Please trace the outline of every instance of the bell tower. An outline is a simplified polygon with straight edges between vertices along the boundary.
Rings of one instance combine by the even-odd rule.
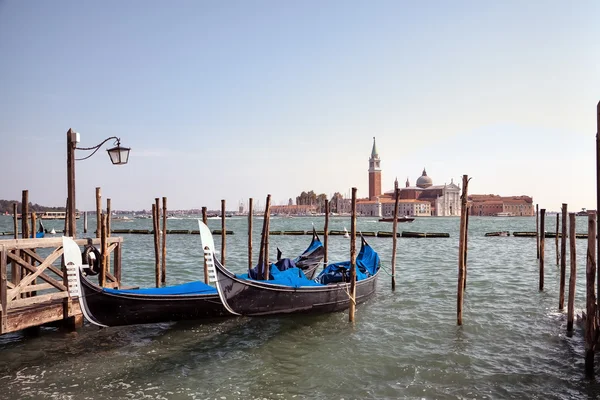
[[[376,146],[375,137],[373,137],[373,145],[371,155],[369,159],[369,199],[374,200],[381,195],[381,174],[380,159],[377,150]]]

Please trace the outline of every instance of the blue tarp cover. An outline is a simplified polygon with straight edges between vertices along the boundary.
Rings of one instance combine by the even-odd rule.
[[[133,289],[121,290],[106,288],[104,290],[105,292],[115,294],[135,294],[158,295],[182,295],[205,294],[217,294],[217,289],[200,281],[196,281],[183,284],[158,288]]]
[[[378,254],[367,244],[363,244],[356,261],[356,279],[359,281],[375,274],[379,268],[380,264],[380,260]],[[351,263],[349,260],[328,265],[315,279],[315,281],[325,284],[340,282],[344,282],[344,275],[349,278]]]
[[[286,262],[285,264],[288,268],[282,271],[274,264],[270,264],[270,279],[267,281],[260,281],[266,283],[298,288],[302,286],[322,286],[322,284],[308,279],[302,270],[296,267],[289,267],[290,263]],[[252,280],[257,280],[252,278],[247,274],[238,274],[237,277],[241,279]],[[292,260],[286,259],[288,260],[294,264]],[[284,259],[279,261],[286,260]]]

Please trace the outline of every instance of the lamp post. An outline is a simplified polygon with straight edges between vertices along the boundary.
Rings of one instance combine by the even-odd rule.
[[[94,155],[100,148],[104,144],[110,140],[115,140],[114,147],[107,149],[110,158],[113,165],[125,165],[128,161],[130,148],[121,147],[119,138],[113,136],[106,139],[99,144],[95,146],[87,148],[80,148],[76,146],[80,139],[80,135],[70,128],[67,133],[67,190],[68,194],[67,213],[68,222],[66,235],[76,238],[76,226],[75,211],[76,207],[75,192],[75,161],[84,160]],[[75,150],[90,151],[94,151],[87,156],[79,159],[75,159]]]

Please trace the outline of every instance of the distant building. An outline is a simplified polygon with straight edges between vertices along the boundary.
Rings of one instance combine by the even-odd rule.
[[[460,198],[460,187],[451,180],[450,184],[433,186],[433,182],[424,169],[421,176],[417,179],[416,186],[411,187],[408,178],[404,188],[400,188],[399,205],[399,214],[409,216],[460,216],[461,211]],[[394,189],[381,194],[381,161],[376,146],[375,138],[373,138],[373,145],[369,162],[369,198],[357,200],[357,211],[358,215],[377,216],[392,216],[394,208]],[[396,178],[395,189],[399,186]]]
[[[381,170],[380,159],[377,150],[376,146],[375,137],[373,137],[373,145],[371,155],[369,159],[369,200],[376,200],[381,194]]]
[[[405,187],[400,189],[399,198],[403,200],[416,200],[429,203],[430,215],[435,216],[460,216],[461,209],[460,200],[460,187],[451,180],[450,184],[438,185],[433,185],[433,181],[427,174],[424,168],[422,174],[417,180],[416,186],[411,187],[407,177]],[[384,196],[394,198],[394,190],[385,192]],[[398,187],[397,179],[394,186]]]
[[[470,215],[477,216],[531,216],[535,215],[532,197],[524,195],[518,196],[509,196],[505,197],[497,195],[488,194],[486,195],[473,195],[469,196],[470,211]]]

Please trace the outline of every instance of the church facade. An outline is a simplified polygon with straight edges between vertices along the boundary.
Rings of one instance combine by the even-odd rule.
[[[399,189],[399,215],[408,216],[460,216],[461,212],[460,197],[461,188],[452,181],[448,184],[440,185],[433,185],[433,181],[427,174],[425,169],[417,180],[415,186],[411,186],[408,177],[404,188],[399,188],[397,179],[395,183],[395,188],[386,192],[382,194],[381,185],[381,161],[376,146],[375,138],[373,138],[373,145],[369,162],[369,198],[357,200],[357,211],[359,215],[379,217],[386,216],[393,216],[395,199],[395,189]]]

